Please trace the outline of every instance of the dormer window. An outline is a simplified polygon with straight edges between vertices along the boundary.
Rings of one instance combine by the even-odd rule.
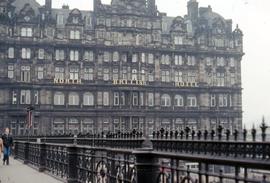
[[[80,31],[78,30],[71,30],[70,33],[70,39],[76,39],[76,40],[80,39]]]
[[[78,17],[73,17],[72,21],[74,24],[78,24],[79,20],[78,21]]]
[[[23,27],[22,29],[21,27],[21,36],[24,37],[32,37],[33,36],[32,33],[33,33],[32,28],[27,28]]]

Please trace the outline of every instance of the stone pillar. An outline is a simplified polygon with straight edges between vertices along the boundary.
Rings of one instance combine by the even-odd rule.
[[[154,183],[158,182],[159,168],[159,162],[158,160],[152,152],[153,152],[152,142],[149,140],[145,140],[145,141],[142,148],[135,151],[133,153],[136,157],[136,161],[135,165],[137,170],[137,182],[142,183]]]
[[[42,172],[46,170],[46,144],[44,143],[40,143],[40,155],[39,159],[40,157],[39,162],[39,171]]]
[[[29,142],[25,142],[24,145],[24,164],[28,164],[29,160]]]
[[[79,183],[78,178],[77,165],[77,146],[75,145],[69,145],[71,146],[67,146],[68,162],[68,166],[67,170],[68,168],[67,175],[67,183]]]

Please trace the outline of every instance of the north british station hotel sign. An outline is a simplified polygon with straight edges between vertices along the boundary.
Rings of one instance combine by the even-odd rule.
[[[113,80],[112,83],[114,85],[131,85],[144,86],[148,84],[144,81],[140,80]],[[80,79],[61,79],[55,78],[54,80],[54,84],[82,84],[82,80]],[[176,87],[198,87],[197,82],[175,82],[174,85]]]

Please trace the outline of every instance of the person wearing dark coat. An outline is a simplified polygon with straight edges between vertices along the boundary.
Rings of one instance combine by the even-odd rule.
[[[13,146],[13,138],[10,133],[9,128],[7,128],[6,127],[5,132],[2,136],[2,138],[4,150],[3,149],[4,155],[3,160],[3,164],[9,165],[9,157],[11,153],[11,149]]]

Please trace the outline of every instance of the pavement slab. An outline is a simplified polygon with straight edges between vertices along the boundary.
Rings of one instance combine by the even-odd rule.
[[[42,173],[28,166],[23,164],[22,162],[15,160],[12,158],[10,158],[10,165],[7,166],[2,164],[2,161],[0,161],[1,162],[0,167],[0,183],[62,183],[62,182],[44,173]]]

